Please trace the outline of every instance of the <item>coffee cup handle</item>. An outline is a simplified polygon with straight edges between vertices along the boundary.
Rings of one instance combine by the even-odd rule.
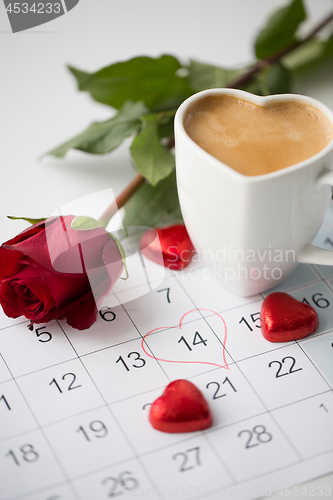
[[[312,243],[310,243],[304,247],[297,257],[296,260],[300,263],[305,263],[323,265],[329,265],[333,266],[333,251],[323,249],[316,246]],[[333,170],[328,170],[321,174],[317,180],[317,188],[319,189],[325,186],[333,186]]]

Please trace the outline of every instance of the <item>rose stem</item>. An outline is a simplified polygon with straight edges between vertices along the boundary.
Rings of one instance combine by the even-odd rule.
[[[118,210],[125,205],[125,204],[138,189],[144,182],[145,178],[139,172],[134,179],[124,190],[116,199],[106,210],[99,219],[99,220],[105,228],[109,221]]]
[[[284,56],[305,43],[315,36],[315,35],[332,21],[333,21],[333,12],[332,12],[327,16],[316,26],[313,29],[307,36],[266,59],[261,60],[256,63],[243,75],[236,79],[230,84],[226,86],[230,88],[235,88],[239,87],[250,80],[252,78],[261,70],[278,61]],[[99,219],[105,227],[115,212],[124,206],[125,204],[144,182],[145,178],[139,172],[134,179],[124,190],[108,208]],[[174,146],[174,136],[170,136],[167,147],[171,150]]]
[[[291,45],[267,58],[259,61],[250,68],[248,72],[233,81],[228,87],[233,88],[238,87],[247,82],[261,70],[278,61],[284,56],[305,43],[311,39],[322,29],[333,20],[333,12],[332,12],[316,26],[313,29],[308,35],[301,40],[297,41]]]

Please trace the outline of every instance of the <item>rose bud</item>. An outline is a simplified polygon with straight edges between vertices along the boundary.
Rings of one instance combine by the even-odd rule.
[[[99,303],[109,292],[122,273],[124,266],[118,246],[102,226],[82,231],[71,227],[74,215],[62,216],[41,221],[31,226],[12,239],[2,244],[0,248],[0,302],[6,315],[13,318],[24,316],[31,321],[30,328],[35,323],[43,323],[56,319],[66,319],[69,325],[80,330],[87,329],[96,321]]]
[[[190,263],[194,254],[195,250],[186,229],[184,225],[179,224],[162,228],[151,229],[145,232],[141,239],[140,248],[144,255],[151,260],[159,264],[163,261],[163,265],[173,270],[180,270],[186,268]]]

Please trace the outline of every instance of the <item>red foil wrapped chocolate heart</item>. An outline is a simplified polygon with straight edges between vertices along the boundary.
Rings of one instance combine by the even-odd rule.
[[[211,426],[212,422],[212,417],[208,404],[200,390],[192,383],[186,380],[180,379],[168,384],[161,397],[154,401],[150,409],[149,418],[151,425],[157,430],[168,433],[177,433],[198,431],[203,430]]]
[[[160,264],[161,260],[160,256],[162,251],[163,262],[164,266],[174,270],[181,270],[188,266],[192,259],[195,250],[184,225],[179,224],[171,226],[149,230],[142,236],[140,244],[140,249],[145,256],[151,260]],[[156,237],[156,232],[158,236],[158,240]]]
[[[261,332],[265,339],[271,342],[283,342],[297,340],[304,338],[314,332],[319,327],[319,321],[317,313],[314,308],[307,304],[299,301],[286,293],[280,292],[270,294],[266,297],[262,305],[260,316],[261,322]]]

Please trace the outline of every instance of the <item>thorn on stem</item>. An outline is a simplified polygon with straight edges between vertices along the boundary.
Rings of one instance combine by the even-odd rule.
[[[34,323],[31,319],[30,322],[27,326],[30,331],[33,331],[34,329]]]

